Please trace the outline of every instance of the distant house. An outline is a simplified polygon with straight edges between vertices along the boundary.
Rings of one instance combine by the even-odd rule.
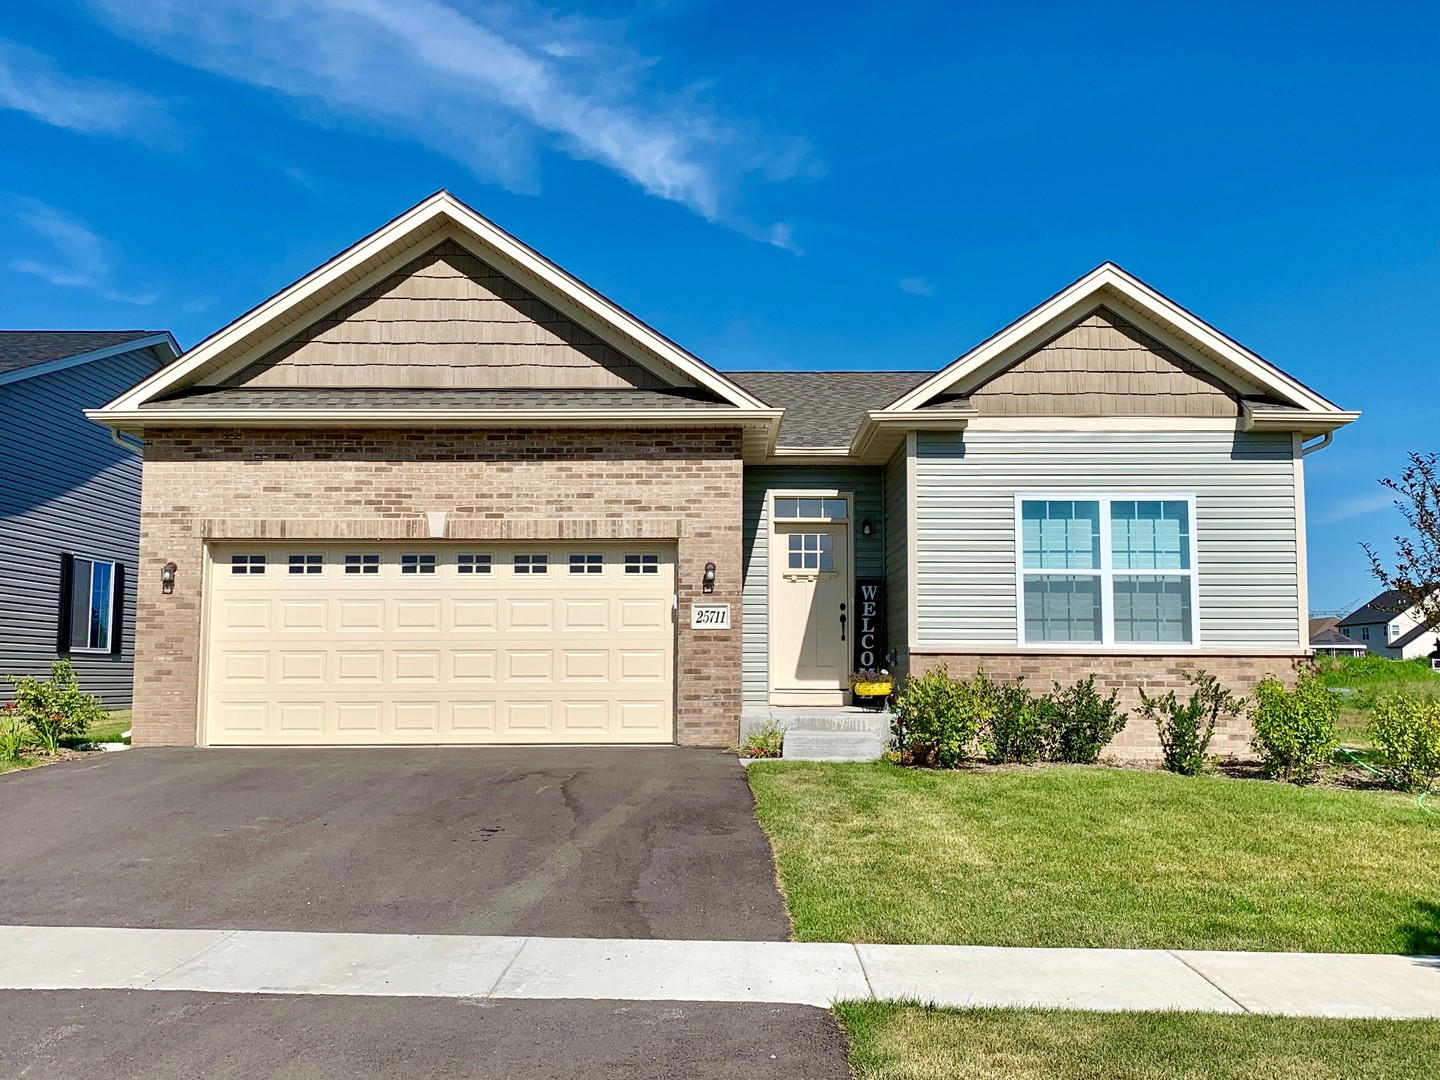
[[[1314,618],[1309,620],[1309,641],[1311,649],[1316,655],[1335,656],[1363,656],[1368,650],[1365,644],[1346,635],[1338,629],[1339,618],[1334,617]]]
[[[168,331],[0,331],[0,541],[0,675],[46,675],[54,658],[65,657],[73,662],[84,688],[99,695],[107,707],[131,705],[133,672],[134,574],[138,554],[141,464],[138,443],[119,439],[83,415],[154,373],[180,353]],[[10,685],[0,677],[0,702],[10,697]]]
[[[1371,653],[1393,659],[1410,659],[1433,656],[1440,645],[1440,630],[1433,621],[1424,620],[1418,610],[1406,602],[1402,594],[1395,590],[1389,590],[1378,595],[1365,605],[1339,621],[1338,630],[1348,638],[1364,646]]]

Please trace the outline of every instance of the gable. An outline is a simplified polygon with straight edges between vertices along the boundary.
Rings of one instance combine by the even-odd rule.
[[[342,387],[656,389],[669,385],[657,375],[619,352],[455,242],[447,239],[410,261],[223,382],[227,387]]]
[[[1147,334],[1102,305],[965,394],[979,416],[994,415],[1240,417],[1240,397],[1222,381]]]

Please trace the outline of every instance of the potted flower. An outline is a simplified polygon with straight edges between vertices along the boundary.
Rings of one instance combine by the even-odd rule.
[[[887,670],[861,669],[851,673],[849,681],[852,692],[856,697],[875,698],[887,698],[893,690],[893,679]]]

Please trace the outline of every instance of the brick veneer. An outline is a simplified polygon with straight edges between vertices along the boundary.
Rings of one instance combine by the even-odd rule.
[[[676,741],[697,747],[735,744],[740,712],[742,462],[739,431],[370,431],[177,429],[146,431],[136,635],[134,738],[136,745],[195,745],[197,735],[204,540],[246,538],[428,538],[426,511],[448,512],[448,539],[675,538],[680,612],[700,596],[704,563],[717,564],[716,592],[702,599],[732,605],[732,630],[692,632],[686,619],[678,619]],[[162,594],[159,568],[172,559],[179,567],[174,593]]]
[[[1132,713],[1126,726],[1109,746],[1104,756],[1114,759],[1158,759],[1161,750],[1154,725],[1137,713],[1140,689],[1153,697],[1174,689],[1178,695],[1189,692],[1186,674],[1201,669],[1215,676],[1237,696],[1248,696],[1259,681],[1270,673],[1293,685],[1298,665],[1309,655],[1298,651],[1291,655],[1252,655],[1221,653],[1160,656],[1023,654],[1019,653],[971,654],[934,654],[918,652],[910,656],[909,670],[920,672],[944,663],[952,676],[963,677],[981,670],[995,680],[1012,681],[1021,677],[1035,691],[1049,691],[1055,681],[1068,685],[1093,672],[1103,693],[1120,690],[1120,706]],[[1210,749],[1221,756],[1251,757],[1251,725],[1245,716],[1219,723]]]

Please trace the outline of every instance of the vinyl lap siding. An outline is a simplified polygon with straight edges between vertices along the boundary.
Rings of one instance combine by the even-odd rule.
[[[833,490],[853,492],[855,576],[880,576],[884,573],[885,533],[881,475],[879,468],[853,467],[766,466],[746,469],[744,479],[742,666],[743,701],[747,704],[765,704],[768,700],[768,620],[769,540],[770,528],[767,493],[773,490]],[[875,532],[869,539],[860,535],[859,524],[867,518],[874,524]]]
[[[1176,492],[1196,495],[1200,634],[1204,648],[1292,648],[1300,646],[1296,496],[1292,444],[1289,434],[1221,431],[1047,432],[990,432],[972,429],[963,434],[919,434],[917,470],[918,643],[930,646],[1013,646],[1017,643],[1014,495],[1021,491]]]
[[[148,351],[121,355],[0,387],[0,409],[7,420],[0,430],[0,676],[15,674],[45,675],[55,657],[60,581],[60,555],[66,552],[125,564],[125,593],[121,610],[122,655],[77,654],[72,658],[83,688],[100,696],[107,707],[128,707],[132,696],[133,640],[141,458],[114,445],[108,430],[85,419],[80,410],[101,406],[155,370],[156,363]],[[0,700],[9,700],[9,684],[0,684]]]

